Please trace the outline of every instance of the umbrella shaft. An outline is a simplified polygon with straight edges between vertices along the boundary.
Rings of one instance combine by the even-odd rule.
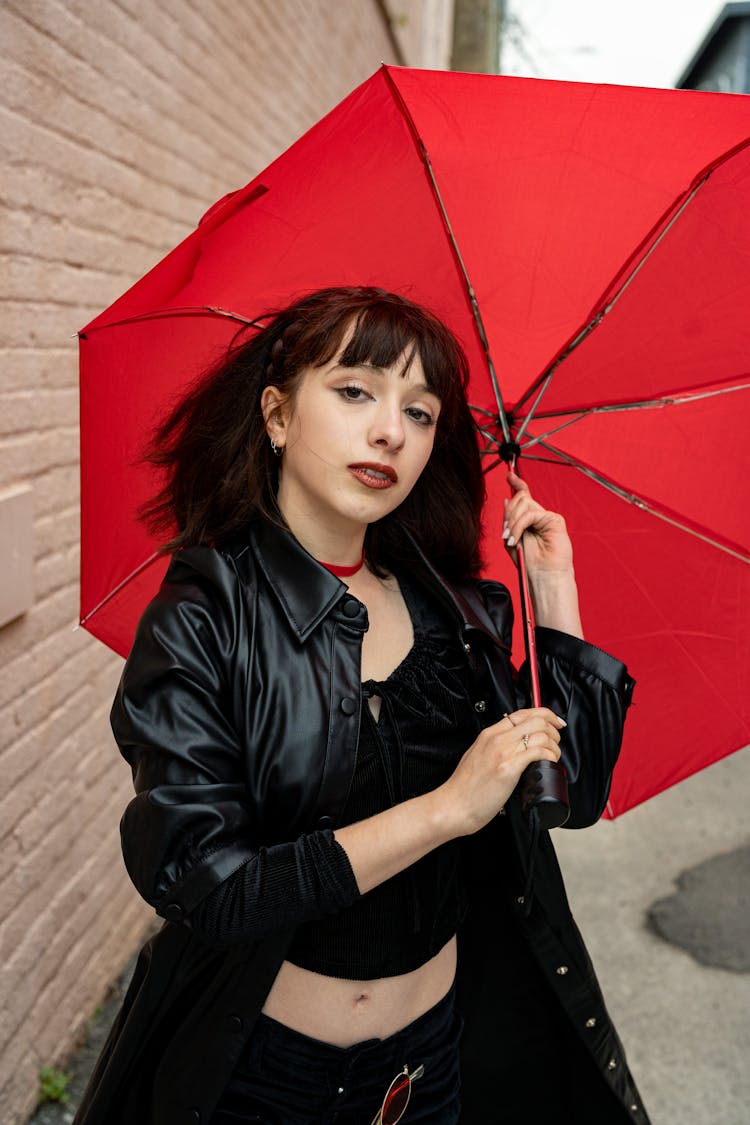
[[[535,626],[526,565],[522,536],[518,546],[517,555],[521,606],[524,623],[524,633],[527,663],[529,668],[532,706],[537,707],[541,706],[538,666],[535,639]]]
[[[534,813],[539,826],[547,830],[564,825],[570,814],[566,771],[562,763],[544,760],[534,763],[525,769],[520,781],[521,801],[524,812],[530,815]],[[531,706],[541,707],[541,699],[535,639],[535,625],[522,536],[519,541],[516,553],[518,567],[521,608],[523,616],[525,645],[531,692]],[[518,474],[517,457],[513,456],[509,466]]]
[[[526,658],[529,669],[531,693],[531,702],[533,707],[541,706],[540,690],[535,638],[535,624],[523,543],[524,535],[522,535],[518,543],[516,555],[518,567],[521,608],[523,617]],[[510,458],[509,468],[519,476],[518,455],[514,453]]]

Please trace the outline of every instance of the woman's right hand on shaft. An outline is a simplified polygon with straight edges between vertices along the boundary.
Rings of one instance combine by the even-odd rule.
[[[450,840],[476,832],[497,814],[515,788],[524,769],[535,760],[559,760],[559,730],[567,724],[546,707],[518,711],[482,731],[462,757],[452,775],[437,789],[400,803],[367,819],[335,830],[335,838],[347,853],[360,893],[365,893],[414,863],[435,848]]]
[[[450,778],[431,795],[440,803],[441,812],[450,826],[450,836],[470,835],[479,830],[499,812],[517,785],[523,770],[533,762],[541,760],[558,761],[560,757],[560,731],[566,724],[560,717],[546,707],[519,710],[483,730],[464,754]]]

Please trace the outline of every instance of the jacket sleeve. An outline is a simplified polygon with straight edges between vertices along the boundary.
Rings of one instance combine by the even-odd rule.
[[[612,774],[620,752],[625,719],[635,683],[623,663],[588,642],[553,629],[537,627],[535,633],[542,703],[564,718],[568,724],[561,738],[562,760],[567,772],[571,814],[564,827],[577,828],[589,826],[598,820],[605,808],[611,785]],[[527,666],[525,662],[519,673],[517,684],[522,707],[530,705],[531,696]]]
[[[620,750],[625,719],[635,683],[623,663],[592,644],[556,630],[538,626],[535,633],[542,705],[549,707],[567,721],[561,740],[562,761],[567,771],[571,814],[565,826],[572,828],[585,827],[596,822],[604,810],[609,793],[612,775]],[[512,629],[512,615],[505,587],[497,583],[485,581],[478,584],[486,607],[502,640],[509,644]],[[519,708],[532,705],[528,664],[524,662],[516,678],[516,692]]]
[[[231,654],[237,644],[237,611],[230,612],[232,598],[238,596],[226,563],[207,547],[175,556],[160,591],[142,616],[111,712],[112,729],[122,754],[131,766],[136,794],[121,819],[122,852],[129,875],[142,897],[169,921],[193,920],[198,927],[205,916],[210,924],[209,940],[222,940],[226,912],[216,913],[217,894],[207,915],[196,908],[228,881],[242,888],[245,914],[241,935],[232,938],[250,940],[274,929],[339,910],[359,895],[346,854],[327,829],[268,847],[260,846],[250,815],[243,776],[245,765],[240,735],[233,725]],[[185,559],[189,554],[196,562],[195,568]]]

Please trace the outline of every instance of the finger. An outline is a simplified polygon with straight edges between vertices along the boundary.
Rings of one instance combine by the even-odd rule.
[[[549,744],[542,746],[529,746],[520,751],[514,760],[514,764],[519,767],[521,773],[530,765],[537,761],[546,760],[555,762],[559,761],[561,753],[559,747],[553,744]]]
[[[509,468],[507,479],[509,484],[514,490],[514,494],[521,492],[529,493],[529,487],[526,481],[522,478],[513,470]]]
[[[536,501],[527,487],[522,491],[515,492],[512,497],[508,498],[504,502],[504,516],[512,518],[513,514],[524,509],[529,505],[543,511],[541,504]]]
[[[506,541],[506,547],[511,548],[516,547],[521,541],[523,534],[533,526],[538,525],[538,517],[533,513],[523,513],[503,528],[503,537]]]
[[[545,715],[533,714],[517,723],[514,729],[522,734],[526,733],[530,734],[537,731],[547,729],[559,732],[560,728],[559,722],[555,722]]]
[[[502,537],[507,540],[508,546],[513,546],[518,543],[524,532],[533,526],[541,532],[549,522],[549,513],[535,502],[529,501],[517,510],[510,513],[503,525]]]
[[[525,748],[535,748],[540,749],[553,747],[557,751],[559,750],[560,736],[558,731],[550,727],[548,727],[543,730],[534,732],[522,738],[522,742]]]
[[[560,732],[557,727],[544,720],[540,720],[532,719],[523,724],[519,725],[516,731],[516,735],[523,739],[528,737],[529,740],[535,740],[539,745],[545,740],[551,740],[558,744],[560,740]]]
[[[543,707],[521,708],[509,713],[509,717],[515,725],[522,722],[527,718],[535,716],[541,716],[557,726],[564,727],[567,725],[564,719],[549,708],[542,706]]]
[[[526,521],[526,526],[530,525],[528,521],[541,523],[548,522],[552,514],[545,509],[537,502],[528,497],[523,497],[518,504],[509,506],[504,523],[508,525],[511,529],[521,521]]]
[[[550,721],[533,709],[525,712],[517,712],[512,715],[505,713],[500,721],[484,729],[483,734],[488,735],[507,735],[513,730],[520,731],[521,736],[526,733],[530,733],[534,730],[543,729],[544,723]],[[531,727],[528,725],[532,721]]]
[[[537,518],[542,519],[548,512],[536,501],[527,495],[522,495],[509,504],[506,513],[506,522],[511,523],[516,521],[527,513],[533,513]]]
[[[560,741],[561,735],[557,726],[542,718],[532,716],[510,730],[504,723],[485,729],[479,736],[483,743],[500,755],[513,755],[529,745],[543,746],[547,744],[557,745]]]

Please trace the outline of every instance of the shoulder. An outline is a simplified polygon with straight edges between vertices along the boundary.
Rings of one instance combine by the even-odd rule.
[[[243,617],[241,585],[246,584],[247,576],[242,583],[238,575],[235,549],[218,549],[211,547],[189,547],[176,552],[171,558],[159,590],[146,607],[139,621],[131,654],[143,654],[144,650],[180,651],[184,654],[199,647],[208,654],[217,650],[226,651]]]
[[[511,595],[507,587],[500,582],[485,578],[474,578],[456,585],[456,589],[471,606],[477,616],[487,624],[491,631],[495,632],[503,644],[508,647],[511,643],[513,623],[513,605]]]

